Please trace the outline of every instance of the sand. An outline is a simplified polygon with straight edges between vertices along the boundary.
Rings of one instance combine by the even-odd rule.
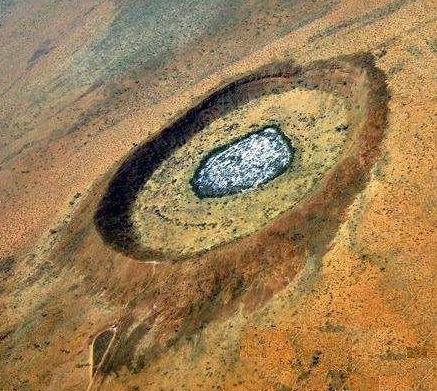
[[[433,390],[434,347],[432,335],[435,325],[433,286],[435,244],[435,127],[436,7],[433,1],[359,1],[246,2],[181,3],[174,13],[162,2],[151,2],[147,9],[139,2],[84,1],[55,3],[39,0],[27,3],[5,2],[0,5],[0,206],[0,388],[7,390],[214,390]],[[213,223],[232,216],[230,228],[212,228],[206,233],[137,217],[146,213],[153,191],[141,187],[134,230],[124,237],[102,233],[96,214],[117,171],[143,146],[221,88],[276,63],[299,69],[330,69],[322,80],[339,88],[334,97],[307,83],[279,104],[274,95],[237,116],[243,135],[246,127],[273,105],[281,117],[312,113],[316,119],[322,105],[338,108],[329,126],[312,127],[326,136],[347,118],[357,118],[346,133],[337,132],[338,146],[325,168],[313,169],[324,177],[301,197],[285,191],[290,203],[279,202],[272,188],[246,194],[233,205],[208,205]],[[180,149],[181,166],[166,165],[161,168],[182,182],[196,168],[183,158],[196,162],[214,145],[229,141],[220,135],[220,121],[206,129],[202,154],[195,155],[202,141],[194,138]],[[176,197],[163,191],[154,201],[190,224],[206,217],[189,214],[190,193]],[[355,89],[340,90],[348,73]],[[97,338],[108,329],[113,338]],[[294,134],[304,141],[304,128]],[[93,350],[93,340],[103,342]]]

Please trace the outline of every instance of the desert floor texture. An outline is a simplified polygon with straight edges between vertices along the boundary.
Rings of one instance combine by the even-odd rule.
[[[436,166],[436,136],[437,2],[430,0],[271,0],[151,1],[129,0],[0,0],[0,390],[114,390],[435,391],[435,342]],[[248,191],[202,198],[193,190],[194,179],[212,156],[261,129],[276,129],[289,144],[291,153],[280,175]]]

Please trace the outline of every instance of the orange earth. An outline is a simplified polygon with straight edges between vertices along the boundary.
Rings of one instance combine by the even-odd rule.
[[[352,0],[238,1],[225,0],[168,2],[129,0],[26,1],[2,0],[0,6],[0,390],[222,390],[435,391],[435,308],[436,200],[435,195],[437,4],[430,0]],[[222,201],[199,203],[184,184],[194,168],[188,164],[224,140],[219,131],[236,122],[240,132],[269,115],[277,116],[302,145],[301,176],[279,179],[276,185]],[[171,144],[180,122],[200,132],[174,153],[181,165],[164,164],[150,185],[165,185],[163,192],[140,186],[141,163],[149,157],[149,145],[166,135]],[[147,210],[152,202],[172,216],[169,224]],[[113,213],[119,200],[128,201],[123,215]],[[228,107],[219,99],[224,90],[232,104]],[[161,151],[173,150],[164,142]],[[129,196],[119,196],[138,186]]]

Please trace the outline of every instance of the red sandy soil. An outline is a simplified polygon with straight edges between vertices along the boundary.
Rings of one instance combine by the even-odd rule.
[[[220,22],[169,49],[165,58],[152,69],[140,61],[127,61],[124,52],[133,52],[135,31],[127,25],[114,30],[126,11],[110,1],[36,1],[0,6],[0,276],[0,390],[226,390],[433,391],[435,311],[433,292],[436,246],[435,179],[436,4],[432,1],[377,1],[299,2],[285,7],[281,2],[248,2],[244,6],[254,12],[222,30]],[[323,193],[253,235],[189,259],[149,264],[109,246],[97,231],[94,217],[107,185],[125,157],[219,87],[272,63],[289,62],[302,66],[361,54],[369,55],[382,76],[388,92],[380,106],[365,105],[367,129],[380,129],[376,107],[385,107],[383,134],[369,132],[362,140],[354,164],[341,166],[340,175],[326,181]],[[115,332],[106,352],[92,350],[96,335],[112,327]],[[123,44],[112,51],[100,42],[116,30]],[[347,180],[358,173],[365,173],[359,184]],[[243,6],[228,12],[245,16]],[[362,87],[363,94],[373,88],[373,83]],[[338,191],[346,182],[348,195]],[[294,28],[283,29],[284,20]]]

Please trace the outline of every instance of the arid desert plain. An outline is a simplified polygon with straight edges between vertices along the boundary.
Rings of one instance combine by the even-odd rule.
[[[435,285],[437,244],[436,225],[437,4],[435,0],[122,0],[0,0],[0,391],[112,390],[117,391],[167,390],[312,391],[432,391],[437,389],[435,339],[437,323]]]

